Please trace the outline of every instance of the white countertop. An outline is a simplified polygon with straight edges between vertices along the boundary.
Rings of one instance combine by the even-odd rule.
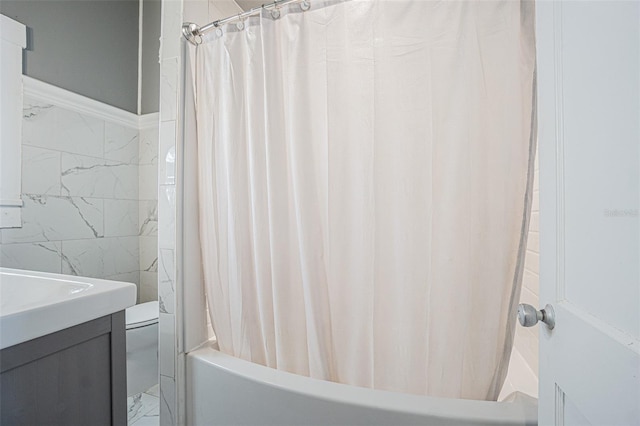
[[[5,268],[0,268],[0,350],[8,347],[123,310],[136,304],[136,284],[92,278]]]

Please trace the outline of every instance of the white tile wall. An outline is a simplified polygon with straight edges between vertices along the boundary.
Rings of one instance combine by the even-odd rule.
[[[137,225],[137,233],[139,237],[139,251],[140,287],[139,301],[144,302],[158,299],[158,185],[158,148],[159,140],[157,123],[154,127],[140,129],[138,152],[139,163],[138,176],[138,189],[139,193]]]
[[[63,141],[59,141],[55,134],[57,126],[57,108],[53,105],[48,103],[35,100],[24,95],[23,104],[22,141],[23,145],[33,146],[46,148],[58,151],[62,151],[65,147]],[[48,128],[48,132],[44,131]]]
[[[149,301],[158,299],[158,276],[157,272],[140,271],[140,294],[139,298],[141,302]]]
[[[33,146],[87,156],[102,158],[104,153],[104,134],[105,124],[104,120],[85,115],[30,98],[25,96],[24,100],[23,129],[23,145]]]
[[[177,413],[176,382],[174,377],[162,375],[160,377],[160,425],[175,425],[179,424],[176,417]]]
[[[160,374],[160,425],[181,424],[176,384],[177,371],[176,362],[179,347],[176,334],[175,293],[176,273],[174,263],[176,224],[175,220],[176,214],[175,157],[177,141],[176,122],[178,115],[181,25],[183,20],[183,0],[162,0],[161,59],[160,92],[160,121],[158,163],[158,244],[160,251],[160,257],[158,262],[159,282],[158,286],[160,310],[159,326],[160,332],[159,354]]]
[[[48,272],[61,273],[62,263],[62,252],[61,241],[55,242],[26,243],[8,244],[3,243],[0,247],[0,266],[37,271]]]
[[[104,199],[104,234],[107,237],[132,236],[138,234],[139,200]]]
[[[182,313],[179,308],[176,291],[182,283],[177,281],[176,258],[176,214],[182,195],[176,193],[176,178],[177,174],[176,153],[179,146],[177,136],[178,129],[181,51],[180,47],[181,33],[181,24],[185,20],[203,25],[211,21],[222,18],[241,11],[234,2],[225,0],[223,7],[215,0],[162,0],[160,116],[160,148],[158,154],[158,182],[159,186],[158,201],[158,240],[160,255],[158,262],[159,280],[158,288],[160,309],[160,346],[159,350],[161,403],[160,408],[160,425],[182,424],[184,420],[184,412],[179,405],[179,401],[185,401],[179,390],[184,388],[181,383],[176,388],[176,381],[184,380],[184,365],[177,360],[184,359],[183,352],[182,336],[175,333],[182,328]]]
[[[173,314],[161,313],[160,314],[159,336],[160,340],[159,345],[159,350],[164,356],[163,362],[160,365],[160,375],[173,378],[175,377],[175,362],[177,355],[175,349],[175,317]]]
[[[117,281],[132,282],[139,282],[139,278],[140,274],[137,270],[132,272],[124,273],[120,274],[110,275],[103,277],[106,279]]]
[[[139,230],[139,235],[144,236],[153,236],[157,237],[158,233],[158,206],[157,200],[141,200],[139,203],[139,218],[138,222]]]
[[[166,313],[175,314],[175,283],[174,250],[162,248],[159,251],[159,285],[158,292],[159,308],[161,313]]]
[[[176,124],[174,120],[160,123],[159,150],[160,161],[159,164],[159,184],[164,185],[175,185],[175,161],[176,159],[175,146]]]
[[[168,58],[178,58],[180,55],[181,27],[183,19],[182,9],[183,5],[182,0],[162,0],[161,33],[161,49],[160,56],[163,61]],[[161,100],[160,113],[162,121],[166,119],[162,112],[163,105]],[[161,83],[161,99],[164,86]],[[177,93],[177,88],[174,88]],[[167,93],[169,97],[171,96]]]
[[[1,230],[3,237],[3,244],[26,242],[33,242],[56,241],[67,239],[83,239],[100,238],[104,236],[103,216],[104,212],[104,204],[102,199],[77,197],[67,197],[31,194],[23,194],[23,226],[19,228],[5,229]]]
[[[89,156],[102,157],[104,152],[104,128],[105,124],[103,120],[72,111],[61,108],[56,108],[57,116],[57,125],[54,129],[54,136],[62,151],[71,152]]]
[[[62,272],[66,274],[99,278],[121,274],[139,271],[138,253],[139,249],[139,241],[137,236],[124,237],[104,238],[77,240],[68,240],[62,241],[62,251],[63,255]]]
[[[66,195],[134,200],[138,199],[138,165],[119,162],[102,158],[84,156],[63,152],[61,159],[61,177],[62,193]]]
[[[158,149],[159,133],[158,126],[156,125],[152,127],[140,129],[139,138],[139,164],[151,164],[158,165]]]
[[[176,57],[164,59],[161,64],[161,72],[160,76],[161,82],[161,87],[165,87],[167,90],[161,91],[160,100],[161,104],[160,107],[161,121],[177,120],[177,103],[174,94],[177,93],[178,87],[179,63],[179,59],[176,54]]]
[[[22,189],[23,193],[31,194],[54,195],[60,195],[61,153],[62,152],[24,145],[22,146]]]
[[[139,191],[141,195],[140,198],[148,199],[153,200],[157,200],[158,188],[158,169],[157,165],[153,164],[147,165],[139,165]],[[146,194],[143,198],[142,194]]]
[[[0,230],[0,266],[88,276],[133,282],[139,285],[141,299],[150,300],[157,299],[157,186],[158,124],[141,129],[136,125],[127,126],[90,112],[84,113],[62,107],[53,102],[45,102],[29,96],[24,98],[23,117],[22,164],[23,227]]]
[[[175,185],[160,185],[159,188],[158,212],[159,218],[159,235],[158,242],[160,248],[171,249],[175,249],[175,221],[176,189]]]
[[[112,123],[105,123],[105,130],[104,158],[128,164],[137,164],[139,155],[139,130]]]
[[[153,236],[139,236],[140,248],[140,268],[141,272],[158,273],[158,259],[157,238]]]

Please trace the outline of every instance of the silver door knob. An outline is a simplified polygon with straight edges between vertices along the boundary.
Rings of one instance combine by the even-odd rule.
[[[529,304],[520,304],[518,307],[518,318],[521,325],[525,327],[530,327],[536,325],[540,321],[546,324],[549,329],[553,329],[555,325],[555,315],[552,305],[547,304],[544,309],[539,311]]]

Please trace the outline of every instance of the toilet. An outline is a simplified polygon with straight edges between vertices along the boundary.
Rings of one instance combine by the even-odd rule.
[[[158,321],[159,309],[158,300],[139,304],[126,309],[125,313],[126,319],[126,356],[127,378],[127,396],[132,396],[145,391],[158,383]]]

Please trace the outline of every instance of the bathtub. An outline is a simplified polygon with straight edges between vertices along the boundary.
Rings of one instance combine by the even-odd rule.
[[[535,399],[520,395],[509,402],[492,402],[436,398],[367,389],[314,379],[276,370],[223,354],[210,345],[193,351],[187,355],[186,376],[186,408],[187,424],[201,426],[214,425],[407,425],[537,425],[537,404]]]

